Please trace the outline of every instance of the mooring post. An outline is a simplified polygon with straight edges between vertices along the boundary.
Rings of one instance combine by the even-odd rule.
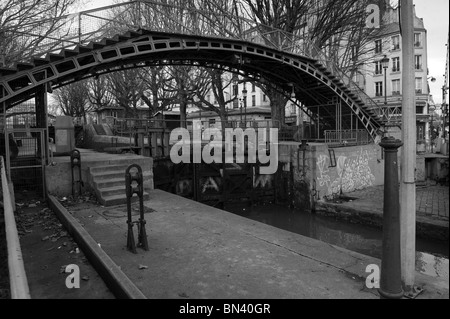
[[[381,271],[380,286],[379,292],[382,299],[401,299],[404,294],[402,286],[401,263],[400,238],[400,208],[399,197],[398,158],[398,149],[403,145],[401,141],[392,137],[388,137],[383,139],[380,145],[385,150],[385,175],[384,198],[383,223],[382,263]]]
[[[79,187],[78,188],[78,195],[81,195],[83,183],[82,179],[81,168],[81,156],[80,151],[75,149],[71,153],[71,164],[72,184],[72,196],[75,197],[75,189],[74,184],[77,183]],[[78,169],[78,181],[74,181],[74,168],[77,167]]]
[[[127,168],[125,175],[126,188],[127,204],[127,222],[128,226],[127,245],[127,249],[132,252],[136,254],[137,253],[133,230],[133,227],[136,223],[138,227],[138,247],[142,247],[145,251],[149,250],[146,232],[145,228],[146,222],[144,216],[144,207],[143,203],[144,189],[142,168],[135,163]],[[132,209],[131,204],[132,198],[134,194],[138,195],[139,199],[140,217],[138,221],[132,221]],[[138,169],[136,174],[131,174],[131,170],[134,168]],[[133,187],[133,182],[137,183],[137,187]]]

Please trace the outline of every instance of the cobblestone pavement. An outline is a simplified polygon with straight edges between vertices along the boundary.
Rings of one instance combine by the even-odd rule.
[[[416,187],[416,207],[417,215],[440,220],[449,221],[449,187],[447,186],[432,185],[425,187]],[[369,202],[373,209],[382,211],[383,207],[384,190],[384,186],[376,186],[367,189],[346,194],[347,196],[356,198],[361,201]]]
[[[448,221],[449,217],[449,187],[437,186],[432,186],[421,189],[419,187],[416,194],[416,200],[417,210],[419,214],[424,214],[431,217]]]

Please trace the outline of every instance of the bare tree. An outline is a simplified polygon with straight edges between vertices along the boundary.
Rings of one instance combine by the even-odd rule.
[[[146,88],[141,97],[142,99],[149,108],[149,117],[153,117],[158,111],[166,111],[173,107],[173,102],[176,97],[177,93],[165,90],[166,87],[170,86],[172,80],[167,66],[156,66],[142,69],[141,76],[146,85]]]
[[[99,76],[98,78],[92,78],[87,81],[88,95],[88,99],[93,110],[98,110],[102,108],[110,106],[112,103],[112,96],[108,90],[108,86],[107,77],[103,76]]]
[[[226,123],[228,119],[227,105],[232,103],[239,97],[232,95],[227,95],[226,93],[232,85],[236,83],[233,76],[229,73],[219,69],[204,69],[205,76],[200,83],[201,85],[197,88],[194,100],[194,105],[200,109],[206,111],[210,111],[216,113],[219,117],[222,123]],[[214,99],[217,103],[212,103],[208,97],[212,92]]]
[[[37,47],[44,44],[47,36],[58,32],[62,35],[65,27],[63,22],[58,19],[67,13],[70,8],[80,0],[5,0],[0,3],[0,65],[11,66],[16,62],[29,58],[35,51]]]
[[[53,101],[53,102],[48,104],[48,114],[54,116],[58,116],[62,115],[62,110],[59,105],[59,102],[57,101]]]
[[[107,74],[108,84],[108,88],[109,92],[113,97],[116,104],[124,109],[126,117],[137,117],[137,109],[142,103],[142,97],[146,89],[145,83],[141,78],[139,69],[130,69]]]
[[[303,0],[223,0],[219,1],[203,0],[202,4],[219,17],[224,14],[235,15],[237,21],[241,17],[253,20],[260,33],[260,40],[271,46],[286,50],[290,47],[294,48],[298,43],[302,43],[304,52],[312,56],[326,56],[321,60],[329,62],[328,66],[334,70],[343,69],[350,79],[362,64],[368,62],[363,60],[368,52],[368,43],[372,41],[375,31],[364,28],[367,15],[366,10],[369,0],[344,0],[340,1],[326,0],[317,1]],[[285,106],[289,98],[271,85],[257,84],[271,100],[272,119],[280,124],[284,123]],[[243,28],[242,33],[249,32]]]
[[[167,69],[170,75],[170,81],[167,81],[164,90],[166,92],[165,94],[172,96],[171,104],[178,105],[180,110],[180,124],[182,128],[187,126],[186,119],[187,121],[187,109],[189,105],[194,101],[194,97],[198,88],[198,69],[192,66],[186,66],[175,65]]]
[[[85,124],[87,119],[86,116],[91,110],[89,105],[88,88],[86,82],[77,82],[60,88],[53,93],[59,106],[64,115],[73,117],[78,118],[83,118]]]

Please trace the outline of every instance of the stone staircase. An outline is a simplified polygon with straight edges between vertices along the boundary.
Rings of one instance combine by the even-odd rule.
[[[110,206],[126,204],[127,200],[126,196],[125,177],[125,172],[130,164],[119,164],[110,163],[110,165],[106,165],[91,167],[89,168],[90,182],[91,187],[93,188],[97,196],[98,201],[104,206]],[[153,184],[153,174],[151,170],[142,165],[144,179],[144,189],[148,189],[149,179]],[[144,191],[144,200],[149,200],[149,194]],[[138,200],[138,196],[134,195],[132,199],[133,203]]]

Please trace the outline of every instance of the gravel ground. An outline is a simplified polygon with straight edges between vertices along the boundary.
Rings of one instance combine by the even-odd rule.
[[[16,220],[28,282],[32,299],[113,299],[114,297],[71,236],[56,217],[54,213],[48,208],[47,203],[31,192],[16,193]],[[76,265],[80,268],[81,285],[80,289],[67,289],[66,284],[67,273],[65,273],[66,265]],[[86,195],[82,200],[93,200],[92,196]],[[65,202],[71,202],[69,198]]]

